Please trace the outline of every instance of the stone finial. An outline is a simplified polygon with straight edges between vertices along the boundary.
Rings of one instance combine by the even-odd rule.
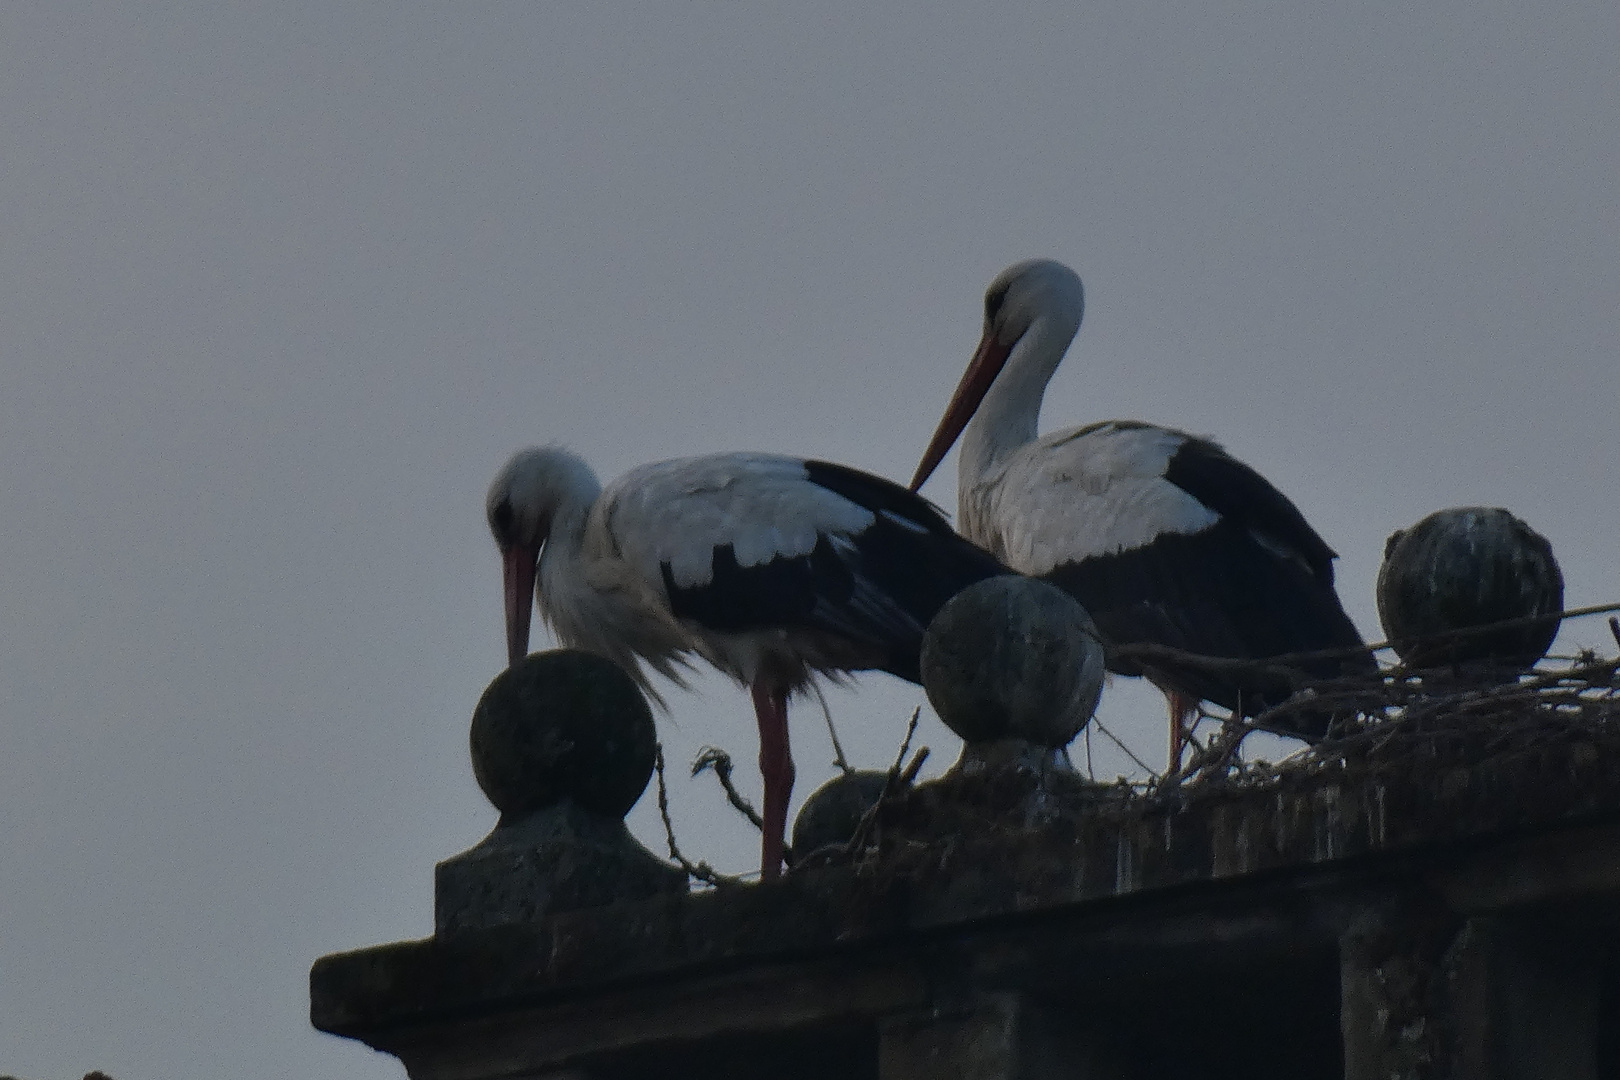
[[[650,708],[636,684],[616,663],[593,654],[570,650],[555,650],[529,656],[497,677],[485,691],[474,712],[470,735],[473,770],[482,791],[504,816],[515,816],[568,799],[595,813],[622,818],[638,800],[653,772],[657,738]]]
[[[944,722],[971,745],[1013,738],[1054,750],[1067,745],[1089,720],[1097,704],[1104,676],[1104,653],[1095,625],[1083,607],[1063,590],[1042,581],[1015,576],[990,578],[967,588],[945,604],[926,631],[921,648],[921,675],[928,699]]]
[[[1504,508],[1468,507],[1438,511],[1388,538],[1377,582],[1377,608],[1386,634],[1402,661],[1413,668],[1484,662],[1526,668],[1543,656],[1560,628],[1556,619],[1481,634],[1455,635],[1454,631],[1504,620],[1559,613],[1563,607],[1563,579],[1549,542]]]
[[[499,924],[535,921],[555,912],[686,890],[686,874],[656,858],[631,837],[622,819],[643,793],[655,765],[656,737],[649,705],[629,675],[608,659],[574,650],[557,650],[531,655],[493,680],[475,708],[470,736],[473,769],[481,789],[501,813],[499,825],[473,849],[441,862],[436,869],[436,930],[440,935]]]
[[[795,819],[792,831],[792,848],[796,859],[823,847],[846,844],[854,835],[864,815],[881,797],[888,780],[888,774],[880,771],[858,770],[836,776],[820,786],[807,798]]]

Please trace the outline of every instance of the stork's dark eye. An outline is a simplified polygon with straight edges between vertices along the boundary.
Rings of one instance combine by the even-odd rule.
[[[515,523],[515,514],[509,498],[504,498],[491,510],[490,521],[493,529],[504,536],[510,533]]]
[[[1009,287],[1003,286],[989,291],[985,298],[985,315],[987,323],[994,323],[1007,297]]]

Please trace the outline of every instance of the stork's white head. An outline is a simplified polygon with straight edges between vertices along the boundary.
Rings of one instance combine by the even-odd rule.
[[[596,477],[582,459],[559,446],[520,450],[499,470],[486,495],[486,519],[503,559],[505,615],[510,665],[526,657],[540,550],[548,540],[559,511],[569,507],[584,510],[601,490]]]
[[[1050,259],[1033,259],[1014,264],[998,274],[986,290],[984,302],[985,312],[984,337],[1005,347],[1000,361],[1005,364],[1006,354],[1040,319],[1051,326],[1051,334],[1061,335],[1065,347],[1078,330],[1084,314],[1084,294],[1080,277],[1066,265]]]
[[[595,484],[594,476],[581,459],[560,446],[523,449],[514,454],[499,471],[490,485],[486,498],[486,516],[497,545],[503,550],[515,545],[531,546],[537,549],[544,543],[559,505],[579,485],[582,477],[587,478],[586,488]]]
[[[1084,294],[1079,276],[1066,265],[1047,258],[1018,262],[997,275],[985,292],[983,334],[973,357],[959,383],[910,484],[911,490],[918,490],[948,452],[1016,351],[1022,365],[1019,371],[1033,382],[1037,409],[1040,390],[1050,378],[1080,326],[1084,311]]]

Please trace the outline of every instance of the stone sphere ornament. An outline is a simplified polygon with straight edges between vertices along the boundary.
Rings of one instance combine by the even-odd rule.
[[[1380,620],[1395,651],[1407,666],[1418,668],[1482,663],[1526,669],[1544,656],[1560,628],[1556,618],[1484,633],[1456,635],[1455,631],[1511,619],[1555,614],[1563,610],[1563,577],[1548,541],[1504,508],[1466,507],[1438,511],[1388,538],[1378,578],[1376,597]]]
[[[792,847],[796,858],[826,846],[848,844],[867,811],[878,802],[888,781],[888,773],[879,771],[858,770],[836,776],[820,786],[808,797],[796,816],[792,830]]]
[[[1104,651],[1093,620],[1078,601],[1056,586],[1034,579],[1008,575],[987,579],[968,587],[944,605],[926,631],[921,648],[921,676],[928,699],[943,721],[969,744],[1012,738],[1055,749],[1066,746],[1088,722],[1097,705],[1104,677]]]
[[[440,862],[435,869],[435,934],[440,937],[502,925],[538,923],[556,912],[598,907],[629,899],[685,893],[686,871],[663,862],[634,840],[623,820],[650,780],[656,753],[655,729],[647,702],[629,674],[608,659],[573,650],[555,650],[529,656],[500,675],[487,688],[474,711],[470,739],[474,773],[484,793],[502,814],[494,830],[473,848]]]
[[[652,774],[656,751],[656,731],[648,703],[633,679],[614,662],[593,654],[564,649],[532,654],[493,680],[474,709],[470,738],[473,769],[481,789],[506,820],[569,799],[590,812],[621,819],[641,796]]]

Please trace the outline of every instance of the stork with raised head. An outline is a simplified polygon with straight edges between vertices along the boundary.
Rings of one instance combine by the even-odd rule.
[[[520,451],[500,470],[487,493],[487,519],[503,558],[509,663],[526,656],[533,602],[562,643],[604,655],[626,667],[658,703],[646,669],[681,683],[678,668],[697,655],[750,689],[758,726],[764,792],[761,878],[778,876],[794,770],[787,737],[786,705],[790,694],[807,689],[815,677],[876,668],[917,684],[922,633],[941,606],[965,586],[1008,571],[992,556],[960,537],[926,500],[887,480],[836,464],[768,454],[732,453],[671,460],[634,468],[605,489],[582,459],[558,446]]]
[[[1021,573],[1045,578],[1065,588],[1086,607],[1111,645],[1156,644],[1206,656],[1260,660],[1289,653],[1357,648],[1364,644],[1333,589],[1333,552],[1286,496],[1211,440],[1140,422],[1114,420],[1037,435],[1043,392],[1081,325],[1085,301],[1080,278],[1055,260],[1034,260],[1015,264],[996,277],[985,294],[983,336],[911,481],[911,491],[918,490],[961,435],[957,523],[963,534]],[[1187,726],[1203,699],[1250,718],[1291,695],[1292,682],[1169,663],[1142,664],[1110,656],[1110,668],[1120,674],[1146,676],[1168,695],[1171,717],[1171,769],[1178,769]],[[1353,653],[1348,659],[1324,658],[1304,665],[1305,673],[1320,678],[1373,669],[1371,654]],[[1314,741],[1325,734],[1330,717],[1318,713],[1297,716],[1280,732]]]

